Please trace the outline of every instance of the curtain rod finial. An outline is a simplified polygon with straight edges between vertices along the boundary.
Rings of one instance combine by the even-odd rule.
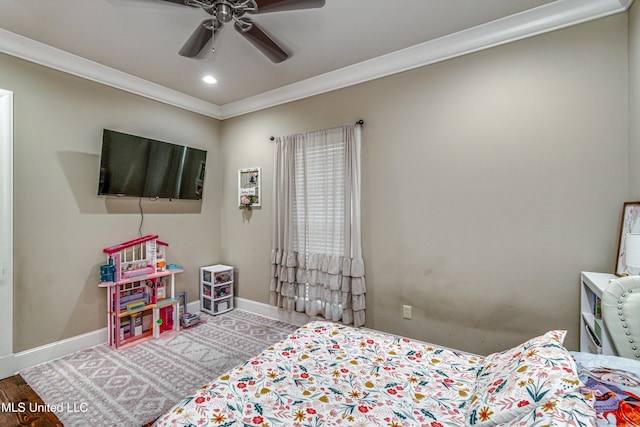
[[[272,141],[276,140],[275,139],[274,135],[273,137],[272,135],[269,139]]]
[[[362,126],[363,126],[364,122],[364,121],[365,120],[361,119],[357,121],[356,124]]]

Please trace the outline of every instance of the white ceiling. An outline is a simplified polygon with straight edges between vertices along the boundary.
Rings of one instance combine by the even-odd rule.
[[[225,118],[457,56],[470,52],[626,10],[633,0],[327,0],[324,8],[266,13],[251,17],[290,53],[290,58],[280,64],[274,64],[236,32],[229,23],[215,38],[216,53],[206,47],[196,59],[181,57],[177,52],[198,24],[209,15],[202,10],[159,0],[0,0],[0,51],[218,118]],[[216,76],[218,84],[207,85],[200,79],[207,74]]]

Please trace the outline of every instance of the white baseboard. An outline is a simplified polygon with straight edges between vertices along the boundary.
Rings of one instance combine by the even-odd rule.
[[[0,378],[11,376],[24,369],[54,360],[72,353],[106,343],[108,339],[108,332],[106,328],[62,340],[0,358]],[[289,313],[270,305],[242,298],[235,297],[234,302],[236,308],[300,326],[308,322],[311,318],[303,313]],[[200,301],[195,301],[187,304],[187,311],[191,313],[200,311]]]
[[[199,300],[188,303],[187,304],[187,311],[188,313],[192,313],[199,312],[200,310],[200,302]]]
[[[108,339],[107,328],[98,330],[62,340],[10,355],[5,357],[0,360],[0,378],[4,378],[15,374],[24,369],[57,359],[72,353],[105,343]]]
[[[258,302],[242,298],[236,297],[234,299],[236,308],[258,314],[278,320],[296,325],[301,326],[307,323],[311,320],[310,316],[303,313],[294,312],[290,313],[271,305]]]

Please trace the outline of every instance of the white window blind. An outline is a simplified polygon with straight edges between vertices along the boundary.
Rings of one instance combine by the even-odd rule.
[[[337,256],[344,256],[345,184],[345,159],[346,145],[344,141],[336,141],[328,143],[320,144],[307,143],[303,149],[297,151],[295,162],[295,188],[293,206],[295,222],[294,233],[295,248],[298,253],[304,253],[306,258],[311,254],[323,254]]]

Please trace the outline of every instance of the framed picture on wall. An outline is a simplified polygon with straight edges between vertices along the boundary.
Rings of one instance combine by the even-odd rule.
[[[250,209],[253,207],[261,207],[261,167],[255,167],[253,168],[238,169],[238,204],[240,208]]]
[[[640,202],[625,202],[623,206],[617,257],[615,274],[618,276],[635,275],[640,274],[640,268],[627,266],[626,259],[626,255],[627,253],[625,245],[627,235],[633,233],[633,234],[640,233]]]

